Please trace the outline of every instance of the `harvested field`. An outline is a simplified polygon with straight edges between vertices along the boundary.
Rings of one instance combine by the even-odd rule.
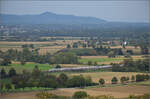
[[[135,49],[135,47],[133,46],[126,46],[126,49]],[[122,48],[122,46],[111,46],[111,48]],[[138,46],[137,49],[139,48]]]
[[[84,65],[74,64],[60,64],[62,68],[70,68],[77,67],[86,66],[88,65]]]
[[[39,53],[42,54],[50,53],[52,54],[62,49],[66,48],[67,44],[71,44],[71,45],[75,42],[82,41],[80,40],[57,40],[55,41],[51,41],[47,42],[49,41],[45,42],[10,42],[4,41],[6,42],[2,41],[0,43],[0,50],[5,51],[7,51],[9,49],[16,49],[20,51],[22,50],[22,47],[21,46],[25,44],[34,44],[35,48],[40,48]]]
[[[141,95],[145,93],[149,93],[150,91],[150,87],[142,86],[117,86],[113,87],[110,87],[98,88],[82,89],[73,89],[75,88],[69,89],[60,89],[52,91],[52,93],[54,93],[60,95],[68,96],[72,96],[74,92],[79,91],[85,91],[90,95],[94,96],[103,95],[111,95],[115,97],[116,98],[124,98],[132,94],[139,95]]]
[[[85,91],[90,95],[96,96],[101,95],[111,95],[115,97],[116,98],[122,98],[127,97],[127,96],[132,94],[137,95],[141,95],[145,93],[149,93],[150,91],[150,86],[146,87],[148,86],[116,86],[114,87],[95,88],[85,89],[69,88],[65,88],[49,91],[47,92],[52,93],[59,95],[68,96],[72,96],[74,92],[79,91]],[[36,92],[30,92],[16,93],[12,93],[1,96],[0,97],[3,99],[10,99],[11,96],[11,99],[36,99],[35,96],[38,92],[38,91]]]
[[[108,58],[108,56],[82,56],[79,58],[91,58],[89,59],[94,58]],[[142,58],[142,55],[132,55],[131,57],[135,59],[139,59]],[[124,56],[119,56],[116,58],[124,58]]]

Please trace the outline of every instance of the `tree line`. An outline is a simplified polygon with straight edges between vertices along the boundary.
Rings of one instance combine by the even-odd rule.
[[[132,58],[125,59],[123,62],[123,66],[120,66],[120,64],[112,64],[112,71],[115,72],[141,72],[139,71],[144,72],[149,72],[150,66],[150,58],[149,57],[147,58],[137,60],[133,60]]]
[[[1,73],[1,79],[3,79],[7,78],[11,79],[11,83],[1,83],[1,85],[0,85],[2,89],[2,90],[6,88],[9,90],[10,88],[11,90],[11,86],[13,86],[17,89],[18,88],[33,87],[37,87],[52,88],[62,88],[66,87],[64,88],[75,87],[83,87],[95,85],[96,83],[93,82],[90,76],[86,77],[82,76],[83,75],[68,77],[66,74],[62,73],[58,76],[57,76],[50,74],[44,73],[39,70],[38,66],[35,66],[35,67],[31,73],[25,70],[23,70],[23,73],[19,74],[18,75],[14,69],[12,69],[10,70],[8,74],[7,75],[4,69],[2,69],[0,73]]]
[[[51,53],[44,54],[46,55],[41,55],[39,54],[39,50],[38,48],[34,49],[30,49],[26,47],[24,47],[22,51],[21,51],[10,49],[8,51],[4,52],[0,51],[0,65],[6,66],[12,63],[10,62],[13,61],[20,61],[23,66],[26,62],[34,62],[42,64],[44,63],[55,64],[71,64],[78,63],[78,56],[77,58],[76,54],[69,52],[58,53],[54,55],[49,54]]]
[[[138,74],[136,75],[132,75],[130,79],[127,75],[127,77],[125,76],[120,77],[120,80],[121,84],[126,84],[130,82],[131,80],[131,82],[135,82],[146,81],[150,79],[150,75],[146,74]],[[112,85],[113,84],[117,84],[119,80],[117,77],[113,77],[111,80]],[[103,86],[105,85],[105,79],[104,78],[100,78],[99,80],[99,84]]]

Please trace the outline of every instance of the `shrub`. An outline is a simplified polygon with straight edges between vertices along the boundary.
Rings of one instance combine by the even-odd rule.
[[[86,92],[84,91],[78,91],[74,93],[73,98],[76,99],[83,99],[87,97],[88,96]]]
[[[131,80],[133,83],[135,81],[135,77],[136,76],[132,75]]]
[[[88,61],[88,65],[92,65],[92,61]]]
[[[111,81],[113,85],[114,84],[117,84],[118,80],[116,77],[113,77]]]
[[[127,80],[127,78],[123,76],[123,77],[120,78],[120,82],[123,84],[125,84],[125,83]]]
[[[105,80],[102,78],[100,78],[99,82],[102,86],[103,85],[105,84]]]
[[[61,66],[57,64],[56,67],[57,68],[61,68]]]
[[[7,76],[6,72],[4,68],[2,68],[0,72],[0,78],[5,78]]]
[[[16,74],[16,70],[13,68],[11,68],[8,73],[9,77],[15,76]]]

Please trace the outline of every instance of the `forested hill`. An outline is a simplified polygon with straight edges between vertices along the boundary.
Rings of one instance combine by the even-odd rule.
[[[57,14],[49,12],[46,12],[41,14],[35,15],[14,15],[4,14],[0,14],[1,24],[13,24],[11,25],[18,24],[98,24],[106,22],[105,20],[100,19],[93,17],[84,17],[71,15],[67,15]]]
[[[37,39],[37,37],[46,36],[81,36],[88,36],[104,37],[114,38],[112,37],[123,38],[138,38],[142,36],[143,34],[146,35],[150,33],[150,23],[138,23],[118,22],[110,22],[105,20],[92,17],[88,17],[69,15],[65,15],[57,14],[49,12],[47,12],[37,15],[12,15],[0,14],[0,36],[7,36],[24,37],[32,37],[36,36]]]

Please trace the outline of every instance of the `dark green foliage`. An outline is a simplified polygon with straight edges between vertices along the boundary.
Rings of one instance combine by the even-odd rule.
[[[26,63],[22,58],[21,63],[21,65],[25,65]]]
[[[136,95],[131,95],[126,99],[150,99],[150,94],[145,94],[144,95],[134,96]]]
[[[69,49],[65,51],[68,52],[72,52],[79,56],[87,56],[100,55],[107,55],[110,53],[108,52],[113,52],[113,57],[115,57],[115,55],[123,55],[123,53],[121,49],[115,48],[117,49],[112,49],[108,47],[102,46],[97,46],[99,47],[95,47],[92,49],[87,48],[85,49]]]
[[[37,66],[36,65],[32,73],[27,73],[19,74],[15,76],[11,77],[12,81],[12,82],[16,87],[17,88],[32,87],[42,87],[53,88],[68,87],[80,87],[89,86],[94,84],[91,79],[90,77],[76,76],[72,76],[74,77],[68,78],[68,76],[66,74],[62,73],[57,77],[54,75],[48,75],[43,73],[39,70]]]
[[[150,75],[146,74],[145,77],[146,80],[149,80],[150,79]]]
[[[92,65],[93,64],[92,61],[88,61],[88,65]]]
[[[71,45],[69,44],[68,43],[67,48],[71,48]]]
[[[84,99],[88,96],[86,92],[84,91],[78,91],[74,93],[73,98],[74,99]]]
[[[0,72],[0,78],[2,79],[6,77],[7,77],[7,76],[6,72],[4,68],[2,68]]]
[[[102,78],[100,78],[99,82],[102,86],[103,85],[105,84],[105,80]]]
[[[1,52],[0,50],[0,65],[2,65],[9,66],[7,65],[11,64],[11,60],[16,61],[20,61],[23,66],[26,62],[34,62],[44,64],[44,63],[55,64],[68,64],[73,63],[71,64],[78,63],[78,59],[77,55],[71,52],[61,52],[54,55],[52,55],[48,53],[47,53],[44,55],[39,55],[39,54],[38,50],[40,49],[32,49],[32,51],[28,48],[23,48],[23,51],[12,50],[12,49],[5,52]]]
[[[149,66],[150,59],[148,58],[147,58],[140,60],[135,61],[131,58],[127,59],[125,59],[123,63],[123,66],[120,66],[120,64],[111,64],[113,65],[112,70],[112,71],[117,72],[129,72],[144,71],[149,71],[149,68],[150,64]]]
[[[111,57],[115,57],[115,53],[112,51],[111,50],[108,54],[109,59]]]
[[[141,54],[147,54],[148,56],[149,52],[150,44],[149,37],[150,39],[150,33],[146,33],[142,34],[143,35],[139,38],[141,39],[138,39],[138,45],[140,46],[141,50]]]
[[[61,73],[58,78],[58,81],[61,86],[66,87],[67,83],[66,83],[68,80],[68,76],[66,74],[62,73]]]
[[[8,76],[11,77],[16,76],[16,70],[13,68],[11,68],[8,73]]]
[[[111,81],[113,85],[114,84],[117,84],[118,83],[118,79],[115,77],[113,77]]]
[[[119,66],[121,65],[119,64],[112,64],[112,71],[115,72],[120,72],[124,71],[124,68]]]
[[[136,82],[138,82],[148,80],[150,79],[148,74],[137,74],[136,77]]]
[[[87,46],[84,42],[82,45],[83,48],[86,48]]]
[[[56,67],[57,68],[61,68],[61,66],[57,64]]]
[[[69,52],[64,52],[62,53],[63,52],[59,53],[56,55],[50,58],[50,63],[53,64],[55,63],[60,64],[73,64],[78,63],[78,56],[77,58],[76,54]]]
[[[7,65],[11,64],[11,61],[9,57],[7,56],[5,56],[3,60],[0,61],[0,65],[5,66],[9,66]]]
[[[124,76],[120,78],[120,82],[123,84],[125,84],[127,80],[128,79]]]
[[[81,75],[79,76],[74,76],[70,79],[68,81],[68,87],[78,87],[76,86],[81,87],[87,86],[86,85],[86,83],[85,78]]]
[[[39,77],[41,73],[41,72],[38,67],[37,65],[36,65],[33,70],[32,72],[32,76],[35,77]]]
[[[135,77],[136,76],[132,75],[131,80],[133,83],[135,81]]]
[[[94,62],[94,66],[97,66],[98,65],[96,61]]]
[[[39,99],[71,99],[71,97],[64,96],[60,96],[50,93],[46,92],[42,91],[44,92],[41,92],[37,94],[36,93],[36,98]]]
[[[67,52],[71,52],[76,54],[78,56],[83,56],[87,55],[88,56],[97,55],[96,51],[94,49],[90,49],[86,48],[88,49],[71,49],[67,50]]]
[[[130,79],[127,75],[126,80],[128,83]]]
[[[73,48],[78,48],[78,43],[73,43],[73,47],[72,45]]]
[[[116,56],[117,55],[123,55],[122,49],[120,48],[116,49],[113,49]]]
[[[134,54],[133,53],[133,52],[134,51],[130,50],[125,51],[130,55]]]

